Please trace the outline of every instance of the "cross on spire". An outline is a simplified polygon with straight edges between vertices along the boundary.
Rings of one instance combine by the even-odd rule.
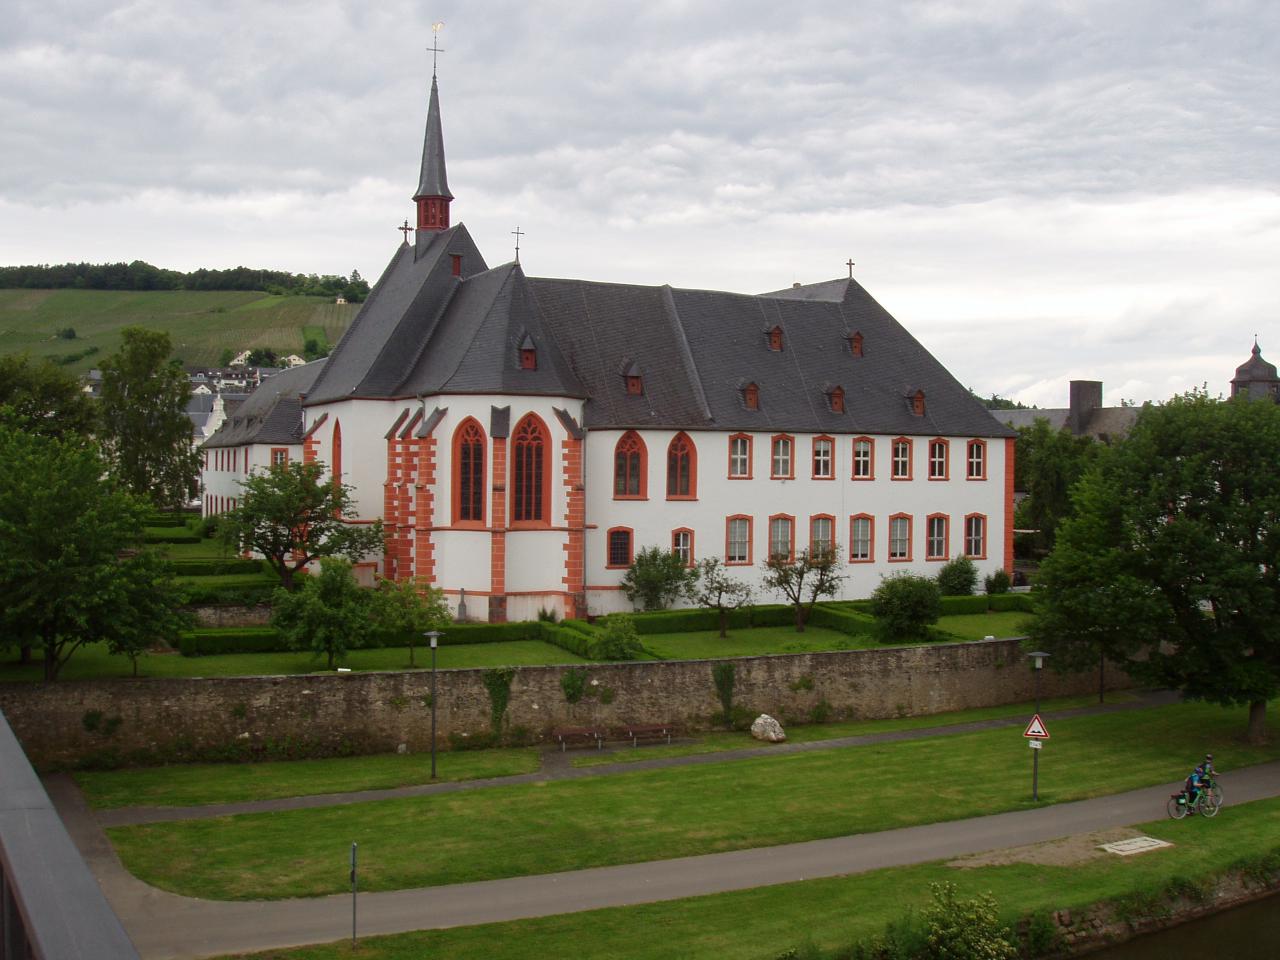
[[[846,265],[848,268],[849,274],[849,278],[852,279],[852,269],[855,264],[851,258],[846,261]]]
[[[436,79],[438,52],[444,52],[443,48],[438,48],[438,36],[440,31],[444,25],[443,21],[438,21],[432,24],[433,40],[432,46],[428,49],[432,51],[433,55],[433,68],[432,79]]]
[[[510,232],[516,237],[515,248],[515,262],[519,264],[520,237],[524,235],[524,232],[518,226],[515,230]]]
[[[405,219],[403,224],[401,227],[395,228],[402,232],[404,237],[404,241],[407,245],[409,233],[414,231],[414,228],[410,227],[407,219]]]

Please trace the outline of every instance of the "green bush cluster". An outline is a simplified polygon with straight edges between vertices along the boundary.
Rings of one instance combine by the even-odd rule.
[[[179,638],[179,651],[184,656],[189,657],[225,654],[276,652],[287,650],[288,646],[278,632],[273,627],[245,627],[241,628],[213,628],[185,633]]]
[[[261,560],[231,557],[229,558],[197,558],[172,560],[176,575],[182,577],[194,577],[236,575],[259,575],[264,572]]]
[[[149,544],[167,544],[171,545],[186,544],[197,544],[200,539],[197,535],[187,532],[178,532],[186,529],[181,527],[154,527],[145,529],[145,542]]]
[[[850,636],[872,636],[875,632],[875,621],[869,614],[831,604],[818,604],[813,610],[808,619],[810,625],[835,630]]]
[[[717,610],[707,608],[691,608],[676,610],[630,614],[640,635],[717,630],[719,626]],[[729,616],[730,629],[741,629],[755,627],[790,626],[794,623],[794,610],[790,605],[771,604],[745,607],[732,611]]]
[[[986,595],[954,596],[942,595],[939,600],[939,616],[970,615],[983,614],[987,612],[989,599]]]
[[[1008,593],[1004,594],[993,594],[987,598],[990,610],[994,612],[1006,612],[1013,611],[1030,613],[1034,612],[1034,603],[1032,595],[1027,593]]]
[[[973,594],[978,575],[977,569],[972,559],[967,556],[960,556],[944,565],[937,575],[939,590],[943,596],[967,596]]]
[[[1003,569],[999,569],[984,579],[984,588],[986,593],[990,595],[1008,594],[1012,585],[1012,580],[1009,573]]]

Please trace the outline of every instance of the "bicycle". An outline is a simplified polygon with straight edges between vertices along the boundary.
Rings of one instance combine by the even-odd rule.
[[[1170,796],[1167,806],[1169,816],[1174,819],[1181,819],[1196,812],[1207,818],[1215,817],[1222,807],[1224,800],[1221,787],[1215,779],[1207,779],[1202,782],[1198,795],[1194,801],[1189,800],[1185,792],[1181,791]]]

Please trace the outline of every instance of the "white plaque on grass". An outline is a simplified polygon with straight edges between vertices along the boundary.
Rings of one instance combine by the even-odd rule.
[[[1141,853],[1160,848],[1173,846],[1168,842],[1147,836],[1143,836],[1101,845],[1100,849],[1122,856],[1128,856]]]

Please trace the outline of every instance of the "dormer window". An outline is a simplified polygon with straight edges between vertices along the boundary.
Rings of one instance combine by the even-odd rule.
[[[847,337],[852,357],[863,357],[863,335],[859,332],[854,332]]]
[[[526,333],[520,343],[519,356],[520,368],[524,370],[537,370],[537,359],[536,346],[529,335]]]
[[[458,254],[451,254],[451,270],[452,276],[459,277],[462,273],[462,255]]]
[[[626,391],[628,395],[634,395],[638,396],[643,394],[643,387],[642,378],[638,375],[627,375],[625,379],[626,383]]]
[[[845,394],[841,387],[836,386],[827,393],[830,411],[834,413],[843,413],[845,410]]]
[[[918,389],[915,393],[911,395],[912,411],[915,416],[923,416],[926,410],[925,399],[925,395],[923,391]]]
[[[759,391],[757,385],[753,383],[749,383],[742,390],[744,406],[749,410],[759,410]]]
[[[775,326],[767,331],[768,346],[771,351],[778,352],[783,351],[783,332],[781,326]]]

